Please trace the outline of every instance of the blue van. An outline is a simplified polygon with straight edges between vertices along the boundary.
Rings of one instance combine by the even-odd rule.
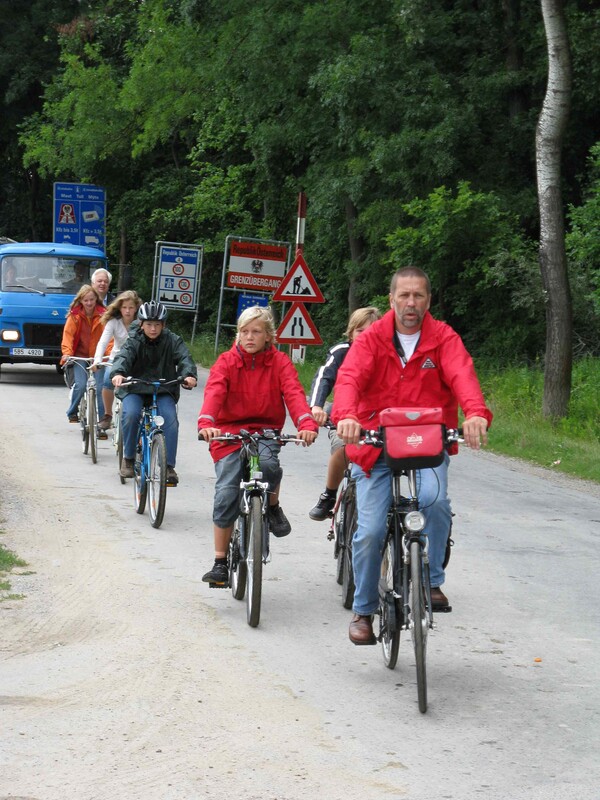
[[[62,332],[69,306],[80,287],[89,282],[92,274],[97,268],[107,268],[107,258],[100,249],[61,243],[18,243],[4,240],[0,247],[0,363],[21,363],[54,364],[60,370]]]

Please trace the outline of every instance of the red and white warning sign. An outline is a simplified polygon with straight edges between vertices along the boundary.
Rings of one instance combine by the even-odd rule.
[[[324,303],[325,299],[303,257],[302,254],[298,254],[295,260],[283,281],[273,296],[273,301],[283,302],[288,301],[303,303]]]
[[[322,344],[322,340],[307,310],[302,303],[296,302],[291,307],[281,323],[277,331],[276,336],[278,343],[285,344],[292,344],[315,345]]]
[[[229,252],[227,283],[229,287],[269,293],[277,289],[283,279],[288,261],[288,245],[271,244],[266,242],[252,241],[231,241]]]

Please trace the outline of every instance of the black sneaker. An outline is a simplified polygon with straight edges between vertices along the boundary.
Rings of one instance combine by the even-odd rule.
[[[317,503],[309,512],[309,517],[316,521],[322,521],[328,518],[331,514],[331,512],[335,505],[336,497],[330,495],[326,492],[323,492],[320,496]]]
[[[219,586],[227,586],[229,579],[229,572],[226,564],[219,563],[215,563],[209,572],[205,573],[202,578],[202,581],[211,584],[215,584]]]
[[[279,504],[276,506],[269,506],[268,515],[269,526],[270,530],[274,536],[280,538],[288,535],[291,531],[291,526]]]
[[[167,466],[167,472],[166,479],[167,485],[172,486],[177,486],[179,481],[179,477],[175,470],[172,466]]]
[[[123,458],[121,465],[120,472],[120,476],[124,478],[134,478],[134,463],[133,459]]]

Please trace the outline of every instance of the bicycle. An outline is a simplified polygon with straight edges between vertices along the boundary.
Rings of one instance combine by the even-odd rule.
[[[437,409],[419,409],[418,414],[430,422],[407,425],[406,413],[417,413],[402,409],[388,409],[380,414],[381,428],[373,431],[365,431],[361,443],[383,447],[385,461],[392,471],[392,501],[387,518],[387,531],[383,549],[379,586],[379,634],[376,639],[381,643],[384,662],[387,668],[394,669],[398,658],[401,631],[410,631],[415,655],[419,711],[426,713],[427,706],[426,652],[428,633],[434,627],[433,611],[451,612],[451,606],[437,608],[432,606],[429,577],[428,538],[425,529],[426,522],[417,497],[417,470],[441,465],[446,447],[461,440],[461,429],[446,429],[441,422],[441,411]],[[419,444],[430,436],[436,441],[427,454]],[[398,436],[403,437],[402,447],[398,450]],[[446,564],[451,541],[449,537],[446,554]]]
[[[260,441],[272,442],[283,446],[291,442],[303,443],[302,439],[273,430],[266,429],[259,432],[251,433],[244,429],[237,434],[226,433],[216,437],[211,441],[241,442],[240,456],[243,466],[241,483],[240,513],[235,523],[228,550],[229,585],[236,600],[243,600],[246,595],[247,623],[252,627],[257,627],[260,619],[262,592],[262,566],[270,560],[269,540],[268,509],[269,501],[268,482],[262,481],[262,472],[260,467],[259,446]],[[208,586],[215,587],[216,583]]]
[[[113,403],[113,426],[112,443],[116,453],[118,463],[117,468],[120,480],[122,484],[125,484],[126,480],[120,473],[123,459],[123,442],[122,433],[121,410],[121,401],[115,396]]]
[[[134,461],[134,503],[137,514],[143,514],[148,500],[148,512],[152,527],[159,528],[163,521],[166,503],[166,488],[177,484],[167,482],[167,460],[165,436],[162,428],[165,419],[158,414],[157,396],[159,388],[182,383],[184,379],[180,378],[168,381],[162,379],[153,381],[137,378],[128,378],[121,385],[122,387],[140,384],[152,387],[152,398],[150,402],[143,405],[138,428],[137,443]]]
[[[351,476],[351,465],[348,464],[338,491],[335,505],[331,513],[331,523],[327,538],[334,541],[334,557],[337,561],[336,572],[337,583],[342,586],[342,603],[345,609],[352,609],[355,587],[352,560],[352,540],[357,524],[357,517],[355,483]]]
[[[85,456],[90,452],[92,463],[97,463],[97,386],[92,366],[94,359],[90,358],[71,356],[65,362],[64,367],[71,365],[75,368],[85,369],[87,373],[86,388],[81,398],[78,409],[78,414],[82,440],[82,451]],[[65,369],[65,383],[69,386],[67,371]]]

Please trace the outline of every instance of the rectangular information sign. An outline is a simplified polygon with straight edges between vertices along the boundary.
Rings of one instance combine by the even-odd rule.
[[[195,311],[197,307],[202,265],[203,246],[197,245],[192,245],[163,242],[156,242],[156,249],[153,297],[169,308],[175,308],[186,311]]]
[[[257,241],[240,241],[230,240],[227,268],[227,286],[239,289],[270,293],[276,290],[282,281],[284,276],[288,260],[288,247],[284,244],[273,244]]]
[[[54,241],[99,248],[104,252],[106,240],[106,194],[104,188],[88,184],[66,183],[54,182],[53,212],[54,224]]]

